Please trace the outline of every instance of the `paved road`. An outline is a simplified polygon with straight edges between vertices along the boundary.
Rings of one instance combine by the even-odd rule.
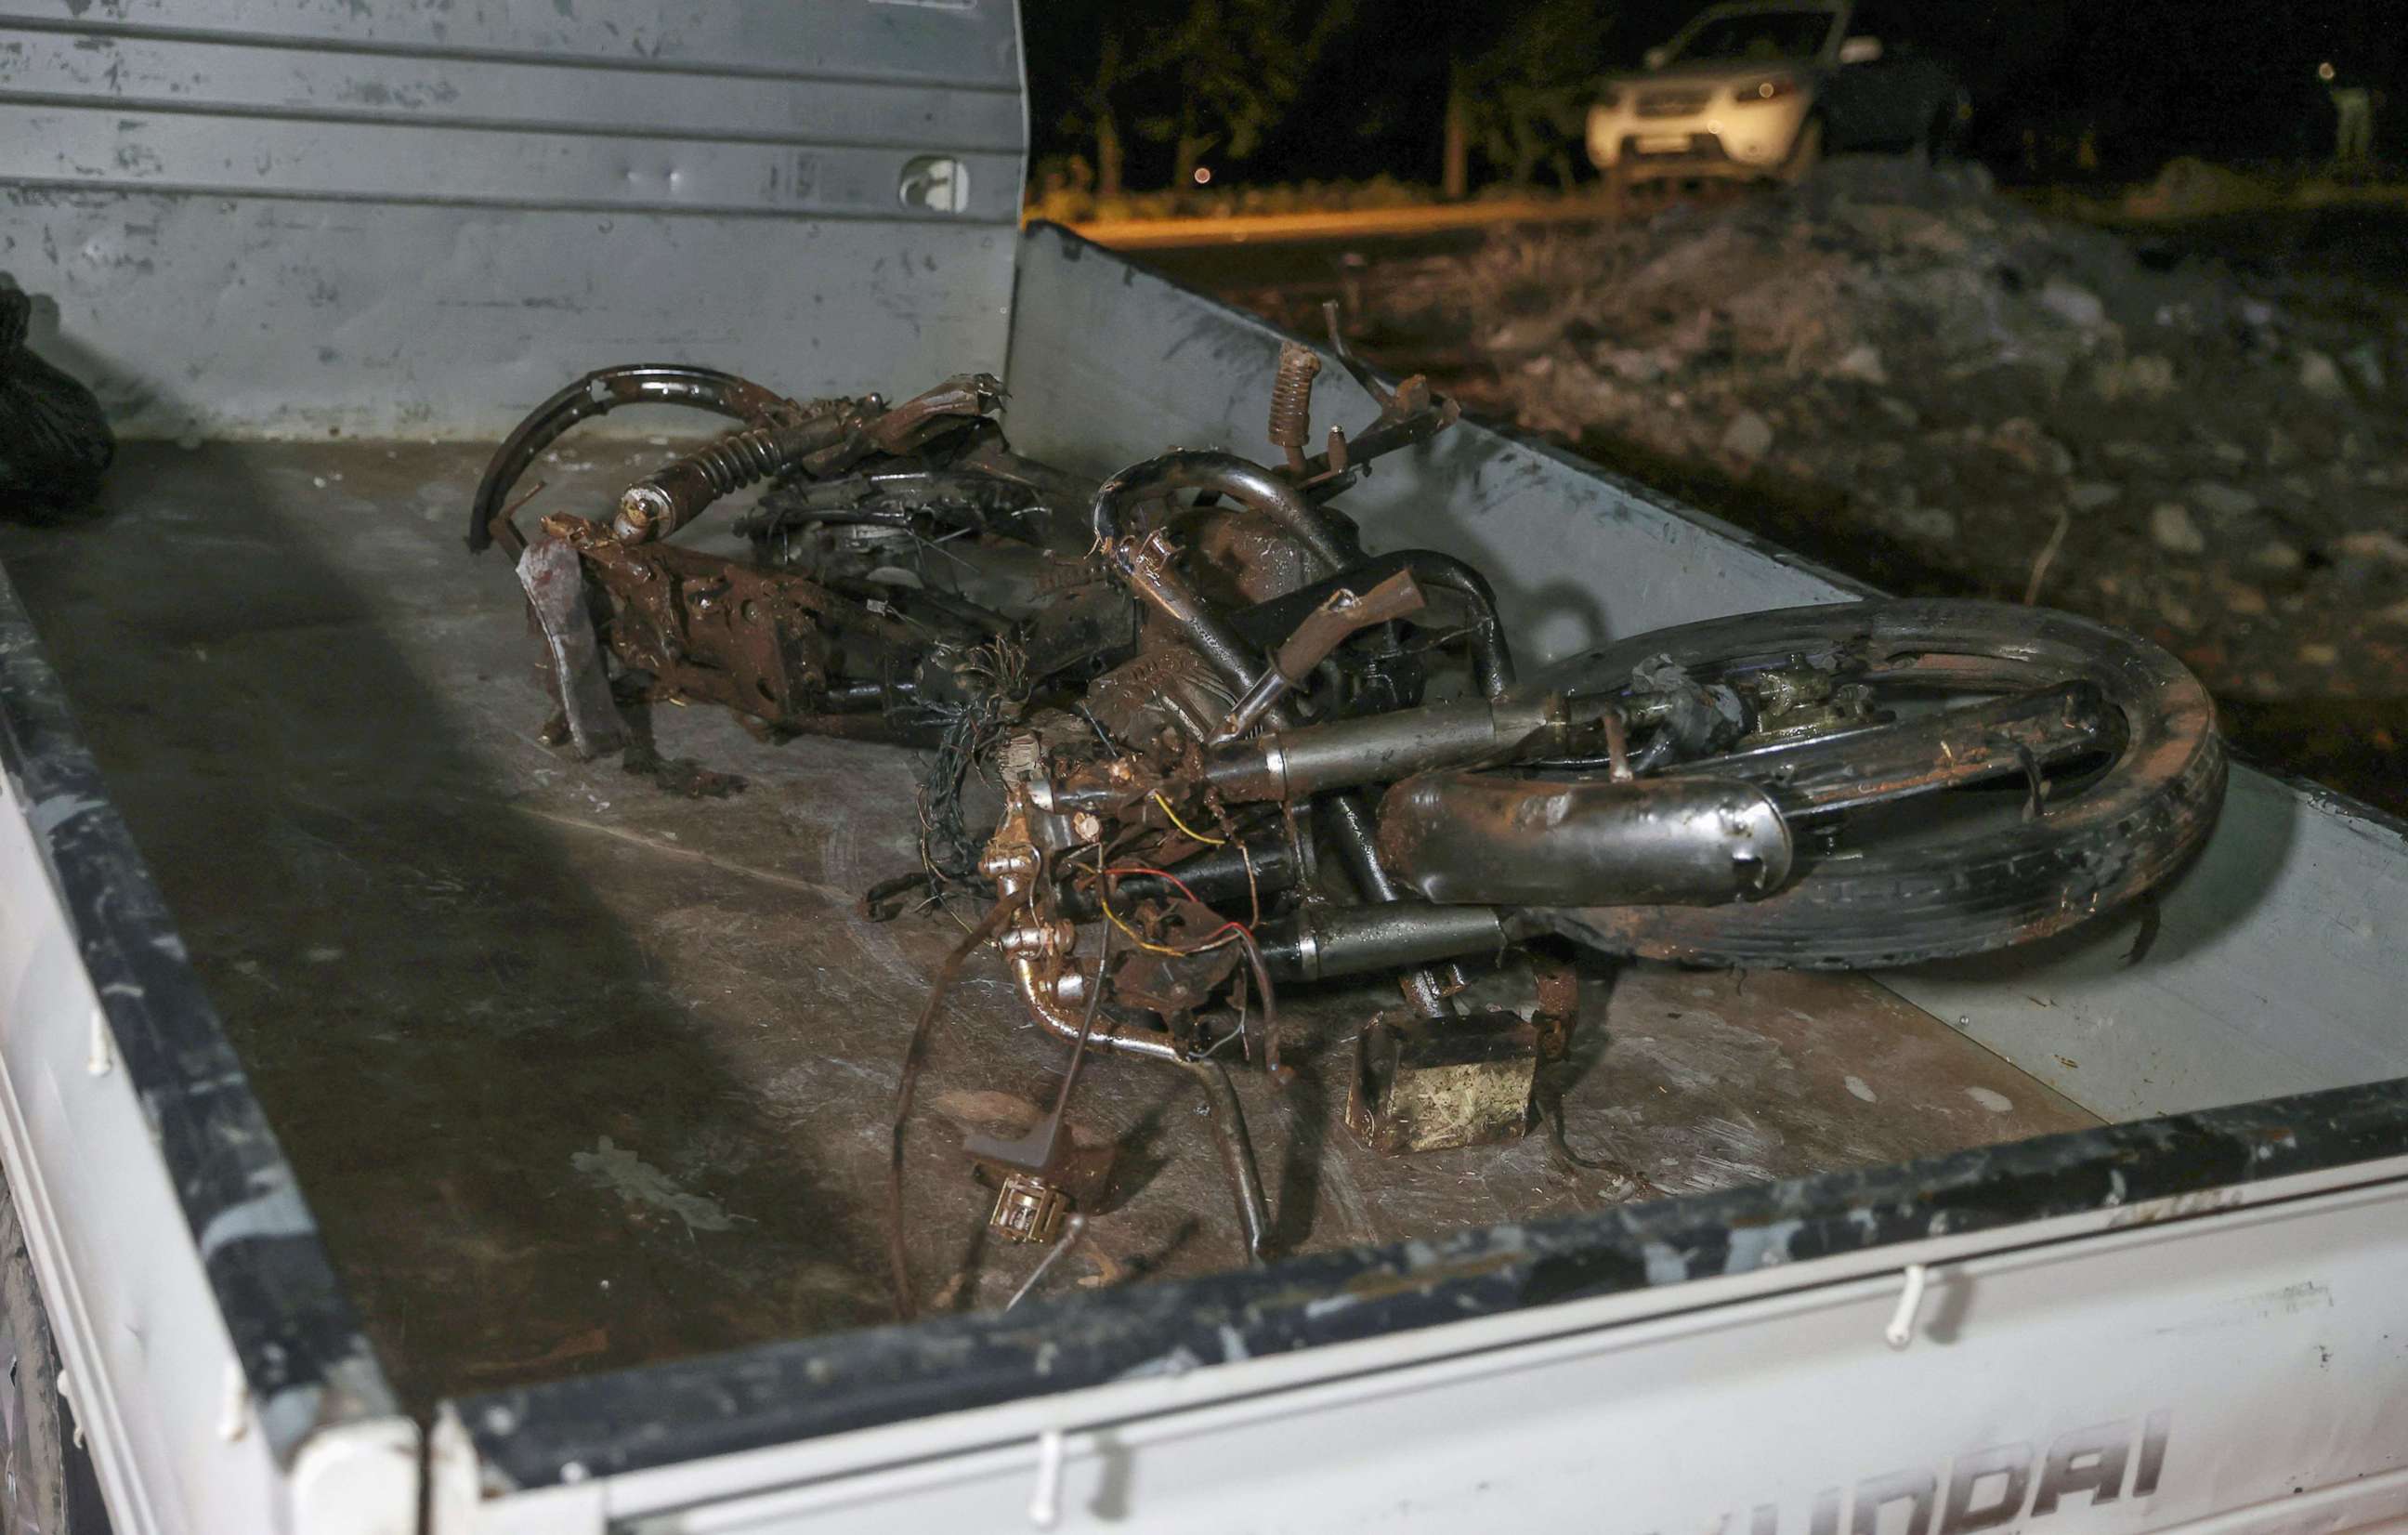
[[[1612,216],[1612,203],[1596,196],[1491,199],[1455,204],[1433,204],[1345,211],[1288,213],[1207,218],[1101,221],[1072,226],[1083,237],[1124,251],[1310,241],[1408,238],[1450,231],[1481,230],[1500,224],[1576,222]]]

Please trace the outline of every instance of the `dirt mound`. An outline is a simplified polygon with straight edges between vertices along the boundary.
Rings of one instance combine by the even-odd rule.
[[[2157,252],[2110,231],[2045,217],[1997,194],[1982,172],[1875,164],[1836,164],[1805,186],[1588,230],[1499,234],[1474,258],[1422,262],[1371,282],[1370,327],[1426,337],[1451,329],[1462,366],[1447,370],[1473,404],[1553,435],[1863,576],[1901,591],[1978,592],[2081,610],[2157,636],[2231,699],[2401,696],[2408,680],[2408,302],[2239,275],[2220,263]]]

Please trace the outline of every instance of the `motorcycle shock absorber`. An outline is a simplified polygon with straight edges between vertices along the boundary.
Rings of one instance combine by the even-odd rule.
[[[797,423],[761,426],[725,436],[654,471],[624,491],[611,525],[613,535],[624,543],[637,543],[666,536],[685,525],[724,496],[783,472],[803,458],[839,440],[858,413],[848,401],[836,402]],[[873,395],[861,404],[873,414],[882,403]]]

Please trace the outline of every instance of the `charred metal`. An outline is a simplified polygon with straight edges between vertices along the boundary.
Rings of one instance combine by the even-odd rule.
[[[2172,873],[2204,837],[2222,794],[2223,761],[2200,684],[2155,646],[2058,613],[1964,603],[1870,602],[1712,621],[1622,641],[1524,676],[1506,637],[1512,619],[1473,566],[1436,552],[1389,548],[1330,506],[1373,462],[1444,431],[1456,409],[1418,378],[1389,391],[1332,329],[1331,353],[1378,402],[1373,422],[1305,452],[1317,354],[1291,342],[1268,384],[1269,466],[1225,451],[1172,450],[1096,483],[1011,451],[994,378],[967,373],[891,408],[880,395],[805,401],[711,370],[653,364],[598,371],[547,401],[499,449],[470,511],[470,547],[499,541],[516,563],[561,719],[552,738],[589,756],[630,742],[618,710],[644,699],[713,703],[773,730],[877,739],[930,749],[918,782],[922,866],[865,896],[866,914],[898,915],[906,892],[983,910],[931,994],[902,1077],[889,1220],[901,1228],[900,1149],[925,1030],[965,958],[991,952],[1031,1021],[1069,1052],[1052,1112],[1017,1140],[971,1136],[966,1151],[996,1190],[991,1229],[1008,1241],[1076,1244],[1107,1169],[1068,1120],[1082,1069],[1152,1061],[1187,1072],[1203,1094],[1248,1252],[1264,1256],[1276,1227],[1228,1072],[1254,1068],[1285,1080],[1279,987],[1386,975],[1398,993],[1354,1033],[1346,1123],[1367,1146],[1395,1155],[1506,1141],[1529,1129],[1544,1065],[1566,1058],[1580,1017],[1581,978],[1559,946],[1737,965],[1896,965],[2014,944],[2103,912]],[[509,496],[538,452],[581,419],[644,401],[703,406],[740,424],[638,479],[596,516],[555,512],[523,535]],[[750,487],[760,491],[731,524],[747,552],[728,557],[670,540]],[[910,1314],[913,1290],[895,1240],[898,1309]]]

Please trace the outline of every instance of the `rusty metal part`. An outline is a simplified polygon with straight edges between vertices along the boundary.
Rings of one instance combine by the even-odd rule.
[[[1616,783],[1629,783],[1637,777],[1628,757],[1626,726],[1623,713],[1618,710],[1609,710],[1600,720],[1607,753],[1610,780]]]
[[[1270,732],[1214,748],[1206,754],[1202,778],[1213,790],[1231,801],[1294,800],[1326,789],[1392,782],[1418,773],[1551,755],[1564,751],[1571,739],[1571,724],[1561,696],[1527,694],[1498,702],[1474,699]]]
[[[1307,679],[1320,663],[1355,632],[1408,617],[1424,610],[1425,598],[1409,569],[1399,569],[1361,594],[1340,587],[1315,608],[1272,654],[1270,666],[1233,708],[1213,739],[1215,743],[1233,739],[1254,726],[1277,699]]]
[[[1333,352],[1351,377],[1381,408],[1373,423],[1349,440],[1333,426],[1329,450],[1291,471],[1312,501],[1324,501],[1358,481],[1374,459],[1432,437],[1460,419],[1460,407],[1450,397],[1431,391],[1425,376],[1412,376],[1391,392],[1345,342],[1335,300],[1323,305]]]
[[[546,482],[538,480],[514,501],[494,514],[487,525],[494,541],[501,546],[507,557],[516,564],[527,547],[527,541],[515,524],[513,515],[545,489]]]
[[[1426,597],[1468,608],[1457,632],[1469,653],[1476,684],[1484,697],[1501,698],[1515,686],[1515,662],[1498,619],[1495,597],[1486,581],[1470,565],[1431,550],[1402,550],[1370,557],[1334,576],[1231,616],[1230,627],[1242,641],[1267,649],[1283,637],[1335,589],[1376,584],[1398,571],[1409,571]]]
[[[990,1230],[1001,1239],[1017,1243],[1035,1243],[1054,1241],[1073,1206],[1063,1190],[1036,1174],[1017,1169],[1004,1174],[988,1222]]]
[[[796,469],[815,479],[846,468],[875,453],[905,454],[991,410],[1001,400],[1001,383],[987,374],[962,374],[890,409],[879,395],[817,402],[798,417],[727,436],[650,474],[624,492],[612,525],[613,535],[630,543],[668,536],[735,490]]]
[[[1091,512],[1099,548],[1241,695],[1257,683],[1264,667],[1255,653],[1203,607],[1169,567],[1168,547],[1158,536],[1140,541],[1120,536],[1126,510],[1137,503],[1177,488],[1201,488],[1236,495],[1282,521],[1329,558],[1333,567],[1345,563],[1328,524],[1310,503],[1299,502],[1284,485],[1228,454],[1172,453],[1121,472],[1098,490]],[[1325,797],[1335,848],[1363,897],[1378,904],[1398,900],[1399,892],[1381,867],[1369,810],[1356,795],[1340,792]],[[1400,990],[1420,1010],[1436,1017],[1449,1011],[1442,977],[1417,968],[1399,977]],[[1274,725],[1287,725],[1287,711],[1276,703],[1266,715]]]
[[[1232,688],[1234,696],[1252,686],[1260,670],[1259,662],[1173,566],[1177,552],[1167,537],[1158,531],[1141,539],[1112,540],[1103,546],[1128,583]]]
[[[588,759],[624,746],[628,737],[612,697],[577,549],[566,540],[547,536],[528,544],[517,561],[517,572],[545,644],[547,682],[579,756]]]
[[[2028,770],[2121,747],[2125,729],[2122,714],[2109,708],[2098,685],[2077,680],[2051,688],[1907,720],[1776,743],[1666,769],[1669,777],[1700,774],[1743,778],[1768,786],[1785,811],[1796,816],[1829,814]]]
[[[1319,565],[1310,550],[1268,517],[1243,508],[1218,508],[1199,520],[1192,544],[1208,576],[1216,576],[1239,604],[1261,604],[1284,597],[1314,582]],[[1243,618],[1242,607],[1232,618]]]
[[[900,653],[919,646],[915,632],[795,574],[769,571],[672,544],[624,545],[583,519],[556,514],[544,520],[544,532],[576,548],[584,570],[607,598],[603,633],[612,652],[628,667],[652,674],[664,695],[704,699],[787,729],[859,737],[888,737],[896,733],[881,717],[831,707],[830,640],[842,639],[854,648]]]
[[[1089,711],[1115,741],[1149,745],[1168,730],[1186,739],[1203,740],[1230,705],[1231,692],[1210,665],[1193,650],[1182,645],[1157,645],[1149,648],[1090,683],[1085,700]]]
[[[957,944],[939,966],[912,1029],[898,1075],[896,1103],[891,1122],[885,1211],[886,1244],[898,1319],[908,1322],[915,1318],[917,1310],[905,1238],[904,1169],[907,1130],[919,1076],[925,1063],[928,1041],[944,998],[969,955],[990,940],[1025,904],[1025,890],[1004,896]]]
[[[1226,1068],[1217,1061],[1197,1060],[1186,1063],[1207,1092],[1211,1128],[1233,1194],[1248,1255],[1258,1263],[1268,1254],[1271,1223],[1259,1171],[1246,1127],[1241,1105]]]
[[[1004,396],[1003,385],[994,375],[979,372],[957,374],[939,385],[892,408],[864,426],[868,448],[893,456],[917,451],[937,435],[958,428],[967,419],[983,416],[997,408]],[[806,465],[813,474],[823,474],[835,466]]]
[[[1178,450],[1125,468],[1098,488],[1090,509],[1095,537],[1108,548],[1121,549],[1123,569],[1140,544],[1130,541],[1129,514],[1136,507],[1182,490],[1210,491],[1270,517],[1312,551],[1324,574],[1333,574],[1360,558],[1352,539],[1291,483],[1259,466],[1226,452],[1206,450]]]
[[[1054,1267],[1083,1236],[1087,1217],[1074,1210],[1068,1215],[1061,1237],[1004,1304],[1002,1310],[1009,1311],[1025,1299]]]
[[[743,487],[776,476],[802,458],[843,438],[860,407],[850,401],[823,401],[808,418],[793,423],[761,426],[723,437],[648,474],[623,491],[611,524],[612,535],[627,544],[666,537],[692,522],[717,500]]]
[[[1310,418],[1313,381],[1321,367],[1320,359],[1311,349],[1294,340],[1283,341],[1271,390],[1267,438],[1271,444],[1283,450],[1290,469],[1301,473],[1307,464],[1302,449],[1310,439]]]
[[[1240,951],[1232,944],[1198,953],[1163,954],[1144,950],[1124,955],[1111,977],[1114,997],[1158,1014],[1173,1015],[1200,1010],[1231,977],[1240,961]]]
[[[1497,955],[1508,946],[1512,936],[1493,908],[1469,905],[1442,906],[1399,900],[1363,906],[1313,905],[1266,927],[1258,942],[1267,967],[1280,979],[1319,981],[1395,969],[1455,958]]]
[[[1395,1013],[1382,1015],[1357,1035],[1346,1116],[1349,1128],[1366,1146],[1384,1155],[1484,1145],[1516,1139],[1527,1131],[1540,1056],[1539,1034],[1531,1024],[1511,1011],[1492,1011],[1442,1021]]]
[[[632,403],[671,404],[707,410],[756,426],[797,419],[808,408],[752,381],[715,369],[675,364],[620,365],[597,370],[569,383],[529,413],[498,447],[484,474],[471,506],[466,541],[471,552],[480,552],[494,539],[494,524],[517,481],[541,452],[577,423]]]
[[[1086,1040],[1089,1047],[1171,1061],[1182,1058],[1177,1046],[1163,1031],[1122,1026],[1110,1032],[1092,1033],[1082,1016],[1073,1016],[1068,1008],[1094,999],[1082,973],[1060,964],[1060,955],[1024,949],[1007,955],[1007,967],[1024,1004],[1035,1023],[1068,1041]],[[1023,906],[1041,890],[1046,860],[1032,833],[1026,783],[1016,782],[1008,788],[1005,812],[981,858],[981,872],[996,885],[998,905]]]
[[[1211,904],[1233,903],[1232,910],[1246,911],[1254,896],[1265,901],[1307,882],[1313,851],[1311,838],[1283,816],[1270,829],[1254,832],[1170,866],[1167,870],[1198,899]],[[1113,884],[1115,907],[1171,898],[1180,887],[1155,875],[1134,874],[1116,878]],[[1067,914],[1083,919],[1100,914],[1091,888],[1070,887],[1058,891],[1059,909]]]
[[[1848,603],[1736,616],[1665,630],[1565,660],[1548,681],[1575,688],[1627,677],[1635,661],[1659,654],[1701,677],[1742,677],[1743,667],[1793,654],[1831,655],[1846,678],[1906,698],[1987,697],[1985,701],[1850,733],[1722,758],[1711,771],[1761,782],[1793,816],[1813,807],[1928,795],[1930,814],[1914,816],[1912,836],[1885,835],[1900,821],[1884,809],[1842,827],[1843,856],[1819,855],[1805,875],[1764,900],[1713,908],[1533,908],[1516,916],[1607,954],[1762,968],[1883,968],[1972,954],[2046,938],[2112,911],[2174,873],[2193,855],[2217,817],[2227,772],[2206,689],[2171,655],[2143,640],[2069,614],[2006,604],[1917,600]],[[2018,743],[2044,763],[2061,743],[2080,770],[2051,792],[2045,816],[2017,818],[2023,796],[1936,794],[1979,777],[2022,778]],[[1986,744],[1999,732],[2011,741],[2004,751]],[[2097,712],[2081,690],[2096,689]]]
[[[1563,959],[1533,951],[1528,954],[1537,998],[1530,1021],[1536,1033],[1541,1063],[1553,1064],[1569,1058],[1571,1039],[1579,1021],[1583,989],[1582,975],[1576,965]]]
[[[1359,897],[1390,921],[1418,914],[1417,906],[1409,904],[1406,890],[1384,866],[1376,848],[1376,829],[1372,813],[1361,796],[1350,791],[1321,796],[1316,805],[1340,862]],[[1460,976],[1417,967],[1400,972],[1397,982],[1405,999],[1425,1017],[1445,1020],[1455,1013],[1450,992],[1460,987]]]
[[[1793,854],[1790,831],[1771,796],[1753,783],[1716,778],[1657,778],[1632,782],[1549,780],[1518,775],[1468,773],[1422,775],[1396,784],[1381,804],[1379,844],[1384,863],[1424,897],[1441,904],[1708,905],[1763,897],[1788,880]]]

